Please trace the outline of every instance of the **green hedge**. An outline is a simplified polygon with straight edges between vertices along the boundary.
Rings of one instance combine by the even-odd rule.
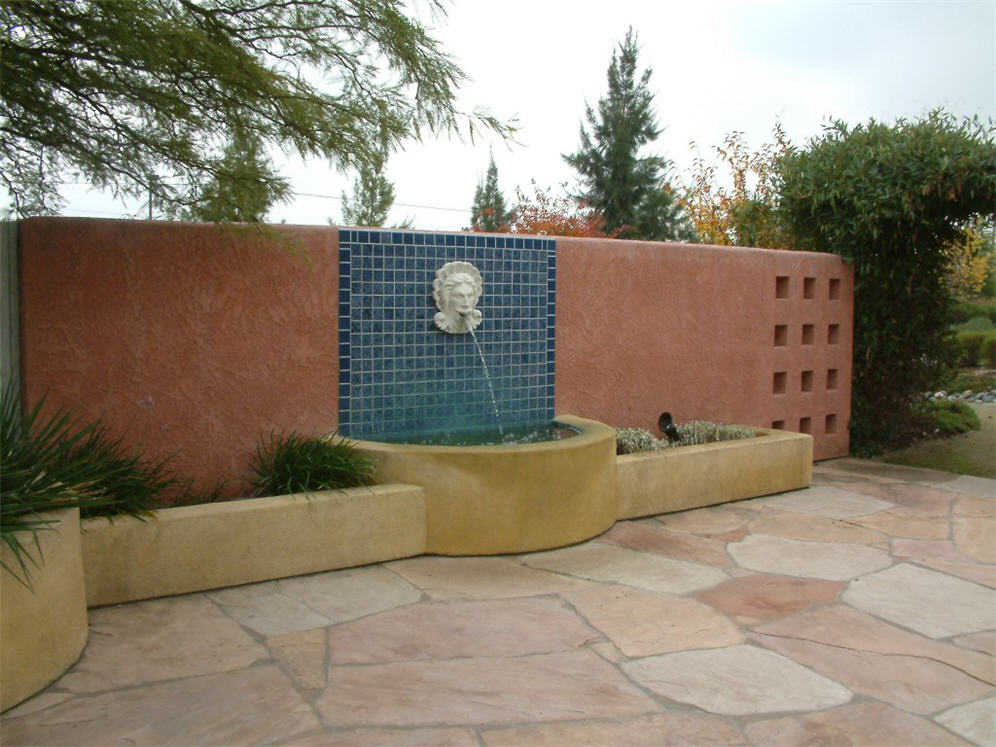
[[[949,311],[949,316],[953,324],[960,325],[980,316],[988,318],[991,323],[996,324],[996,300],[987,299],[983,300],[960,300],[953,303]]]
[[[991,369],[996,369],[996,333],[988,336],[983,342],[981,348],[981,359],[984,366]]]
[[[958,346],[958,362],[960,366],[967,367],[984,366],[990,368],[996,368],[996,330],[982,331],[969,331],[956,332],[955,338]]]

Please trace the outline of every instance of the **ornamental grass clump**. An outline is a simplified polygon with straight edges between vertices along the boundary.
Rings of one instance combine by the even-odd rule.
[[[160,492],[177,486],[178,481],[166,471],[166,460],[152,461],[126,451],[122,439],[114,439],[102,421],[84,422],[71,409],[61,408],[43,414],[44,397],[29,412],[21,409],[19,390],[14,385],[6,385],[0,403],[0,440],[2,447],[0,490],[0,539],[12,552],[17,568],[2,564],[20,582],[30,586],[30,566],[41,568],[42,560],[37,533],[52,529],[54,521],[45,513],[60,509],[79,508],[81,517],[124,515],[141,517],[149,511],[152,501]]]
[[[285,436],[277,436],[271,433],[268,440],[261,439],[256,448],[251,481],[254,487],[253,495],[259,497],[340,489],[370,484],[372,480],[373,465],[370,459],[356,450],[352,442],[334,435],[323,438],[310,438],[293,432]]]

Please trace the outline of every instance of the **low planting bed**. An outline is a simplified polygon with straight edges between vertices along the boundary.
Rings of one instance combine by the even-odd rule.
[[[17,601],[4,599],[3,636],[5,654],[16,646],[16,659],[36,662],[49,645],[43,637],[32,648],[13,641],[14,631],[44,630],[53,617],[71,621],[72,633],[61,636],[70,645],[52,671],[40,672],[39,667],[4,667],[4,709],[34,694],[72,665],[86,638],[85,606],[98,606],[333,570],[432,552],[428,527],[446,520],[433,512],[433,502],[427,499],[428,485],[386,484],[380,485],[160,509],[144,517],[89,518],[80,522],[81,534],[70,524],[42,535],[59,547],[44,550],[46,564],[64,552],[81,572],[46,574],[59,581],[57,597],[81,599],[73,616],[57,612],[40,597]],[[680,510],[807,487],[812,475],[812,438],[808,435],[759,429],[753,438],[616,456],[609,464],[613,478],[601,489],[607,520],[591,530],[596,536],[606,522]],[[5,578],[4,592],[17,584]],[[571,543],[586,538],[570,536]]]
[[[428,528],[445,520],[427,497],[432,485],[385,484],[344,490],[240,500],[163,509],[146,518],[90,519],[81,523],[87,605],[95,606],[319,572],[434,552]],[[604,489],[602,498],[617,519],[629,519],[808,487],[812,473],[812,438],[804,434],[758,429],[757,437],[615,456],[615,491]],[[470,554],[444,550],[443,554]],[[592,537],[604,530],[596,526]],[[586,538],[570,537],[572,543]]]

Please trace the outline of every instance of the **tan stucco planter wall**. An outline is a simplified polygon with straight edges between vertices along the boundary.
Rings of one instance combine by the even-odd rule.
[[[38,538],[43,560],[42,568],[31,567],[31,590],[21,584],[5,570],[0,570],[0,710],[6,710],[36,693],[63,674],[80,656],[88,636],[86,603],[84,594],[79,515],[76,508],[44,515],[55,520],[51,530],[39,531]],[[17,560],[5,544],[1,551],[4,564],[17,569]],[[30,533],[21,540],[38,557]]]
[[[615,475],[615,430],[601,423],[571,416],[559,416],[555,420],[579,429],[580,433],[564,440],[509,446],[433,446],[356,441],[356,449],[373,457],[378,483],[401,482],[423,486],[426,493],[427,523],[427,552],[446,555],[469,555],[511,553],[554,548],[586,540],[609,529],[617,518]]]
[[[758,438],[616,457],[614,429],[593,421],[564,417],[558,419],[583,428],[582,434],[561,442],[510,447],[460,447],[455,462],[425,451],[439,448],[359,443],[359,447],[378,457],[378,479],[411,482],[304,495],[251,499],[162,510],[145,521],[128,518],[83,521],[82,549],[87,605],[95,606],[216,588],[361,565],[427,553],[457,555],[523,552],[558,547],[592,538],[610,528],[616,520],[652,515],[801,488],[810,484],[812,472],[812,438],[803,434],[764,430]]]
[[[144,520],[129,518],[84,520],[82,542],[87,604],[93,606],[163,596],[318,572],[422,554],[426,539],[424,494],[419,487],[407,485],[382,485],[374,487],[244,500],[165,509]]]
[[[773,430],[758,429],[761,435],[755,438],[699,445],[617,457],[617,486],[620,520],[677,511],[802,488],[809,485],[812,477],[813,439],[809,435]]]

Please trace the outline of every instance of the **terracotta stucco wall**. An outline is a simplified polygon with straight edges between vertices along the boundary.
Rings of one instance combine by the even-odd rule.
[[[22,369],[26,397],[32,403],[47,392],[49,403],[79,407],[84,416],[103,416],[111,430],[153,457],[172,455],[172,471],[210,488],[219,477],[232,481],[226,492],[239,493],[257,438],[272,431],[326,432],[337,423],[337,231],[319,227],[271,227],[269,239],[247,230],[220,229],[210,225],[81,219],[31,219],[20,222]]]
[[[230,481],[226,493],[239,493],[257,439],[270,431],[324,433],[336,428],[338,413],[338,232],[332,227],[269,227],[264,234],[194,224],[83,219],[37,218],[19,223],[22,375],[29,403],[47,393],[49,403],[79,407],[84,416],[103,416],[112,430],[153,457],[173,455],[172,469],[208,488],[220,478]],[[669,409],[679,420],[711,419],[810,432],[818,459],[848,453],[852,282],[846,266],[833,255],[599,240],[557,239],[556,409],[616,425],[655,427],[658,413]],[[829,325],[836,325],[835,342],[827,343]],[[827,371],[835,371],[833,387],[827,387]]]
[[[813,435],[816,459],[847,454],[850,396],[853,277],[844,262],[834,255],[725,247],[563,238],[557,240],[556,409],[620,426],[638,426],[656,430],[657,416],[667,409],[680,421],[704,419],[807,432]]]

